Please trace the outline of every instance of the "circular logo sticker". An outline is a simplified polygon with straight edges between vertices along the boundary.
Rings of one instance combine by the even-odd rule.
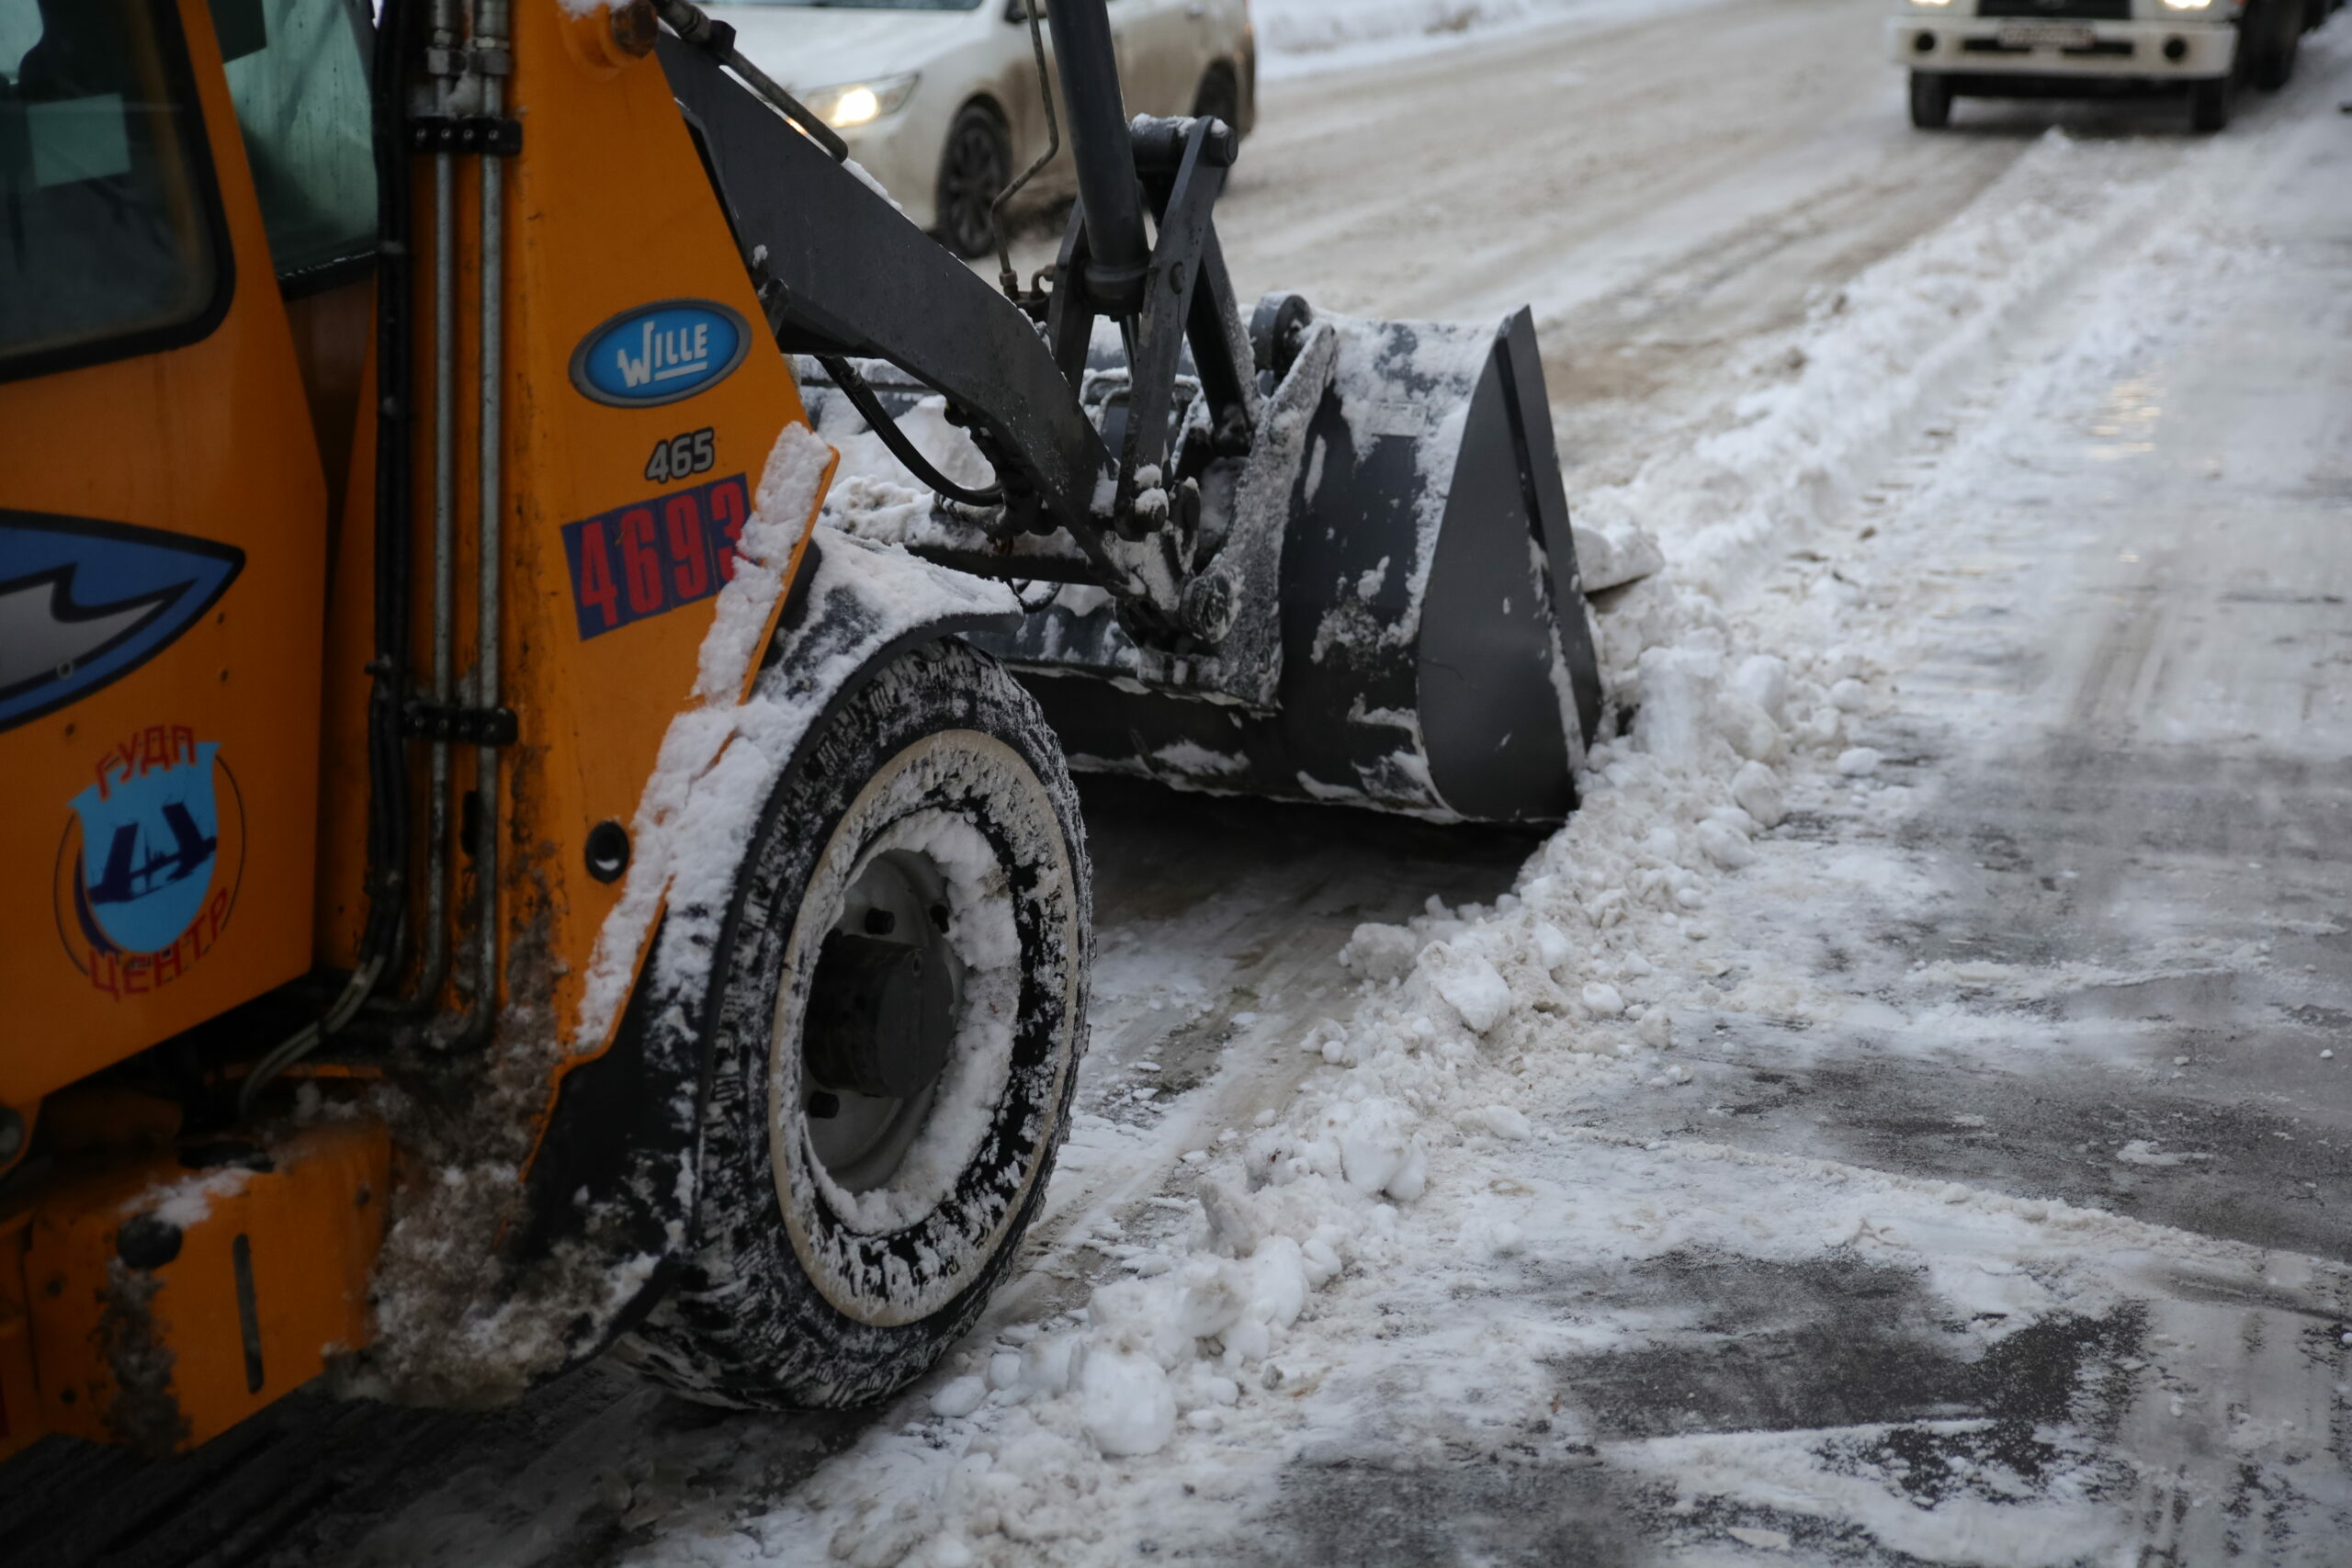
[[[160,989],[185,976],[216,946],[233,912],[245,852],[245,823],[240,792],[216,742],[199,742],[187,726],[157,725],[131,734],[97,761],[93,783],[74,798],[56,863],[54,895],[57,925],[70,956],[95,987],[119,998]]]
[[[692,397],[722,380],[744,359],[752,338],[745,319],[729,307],[703,299],[673,299],[642,306],[612,318],[587,335],[574,350],[569,374],[576,389],[594,401],[619,407],[656,407]]]

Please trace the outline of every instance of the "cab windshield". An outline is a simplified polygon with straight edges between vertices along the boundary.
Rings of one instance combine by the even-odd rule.
[[[945,11],[967,11],[978,8],[981,0],[718,0],[723,4],[796,6],[806,8],[843,8]]]
[[[371,263],[379,215],[367,61],[374,32],[364,0],[210,0],[210,8],[277,272],[288,289],[335,282]]]
[[[134,351],[205,331],[225,301],[227,268],[186,51],[175,20],[160,0],[0,0],[0,377]]]

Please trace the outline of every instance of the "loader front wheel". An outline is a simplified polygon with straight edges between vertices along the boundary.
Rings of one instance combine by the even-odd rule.
[[[974,1323],[1016,1254],[1065,1134],[1085,1024],[1091,946],[1090,877],[1075,794],[1057,746],[1035,703],[997,664],[957,641],[900,656],[824,722],[775,786],[738,872],[733,907],[714,955],[707,1007],[712,1064],[695,1242],[677,1283],[628,1346],[628,1358],[682,1393],[717,1404],[767,1408],[854,1405],[883,1398],[919,1376]]]

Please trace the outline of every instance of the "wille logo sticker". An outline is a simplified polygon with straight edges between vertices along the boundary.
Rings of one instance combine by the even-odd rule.
[[[682,400],[712,387],[730,374],[747,354],[752,338],[745,320],[734,310],[708,300],[677,299],[640,307],[608,320],[582,340],[571,359],[570,378],[582,396],[613,407],[651,407]]]

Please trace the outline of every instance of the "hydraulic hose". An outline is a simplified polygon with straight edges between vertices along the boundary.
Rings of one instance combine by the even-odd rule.
[[[750,61],[735,46],[736,34],[730,24],[711,18],[690,0],[653,0],[657,14],[682,40],[707,52],[738,76],[758,95],[837,162],[849,162],[849,147],[837,132]]]
[[[939,471],[899,426],[870,387],[847,359],[820,355],[818,360],[876,434],[897,459],[921,481],[944,497],[967,506],[986,508],[1003,504],[1002,485],[976,490],[959,485]]]
[[[1017,304],[1023,303],[1018,276],[1012,262],[1006,217],[1009,205],[1023,189],[1057,156],[1061,146],[1059,123],[1055,105],[1049,62],[1038,14],[1045,0],[1022,0],[1031,38],[1047,141],[1046,148],[993,199],[990,209],[990,219],[1001,265],[1000,283],[1004,295]]]

